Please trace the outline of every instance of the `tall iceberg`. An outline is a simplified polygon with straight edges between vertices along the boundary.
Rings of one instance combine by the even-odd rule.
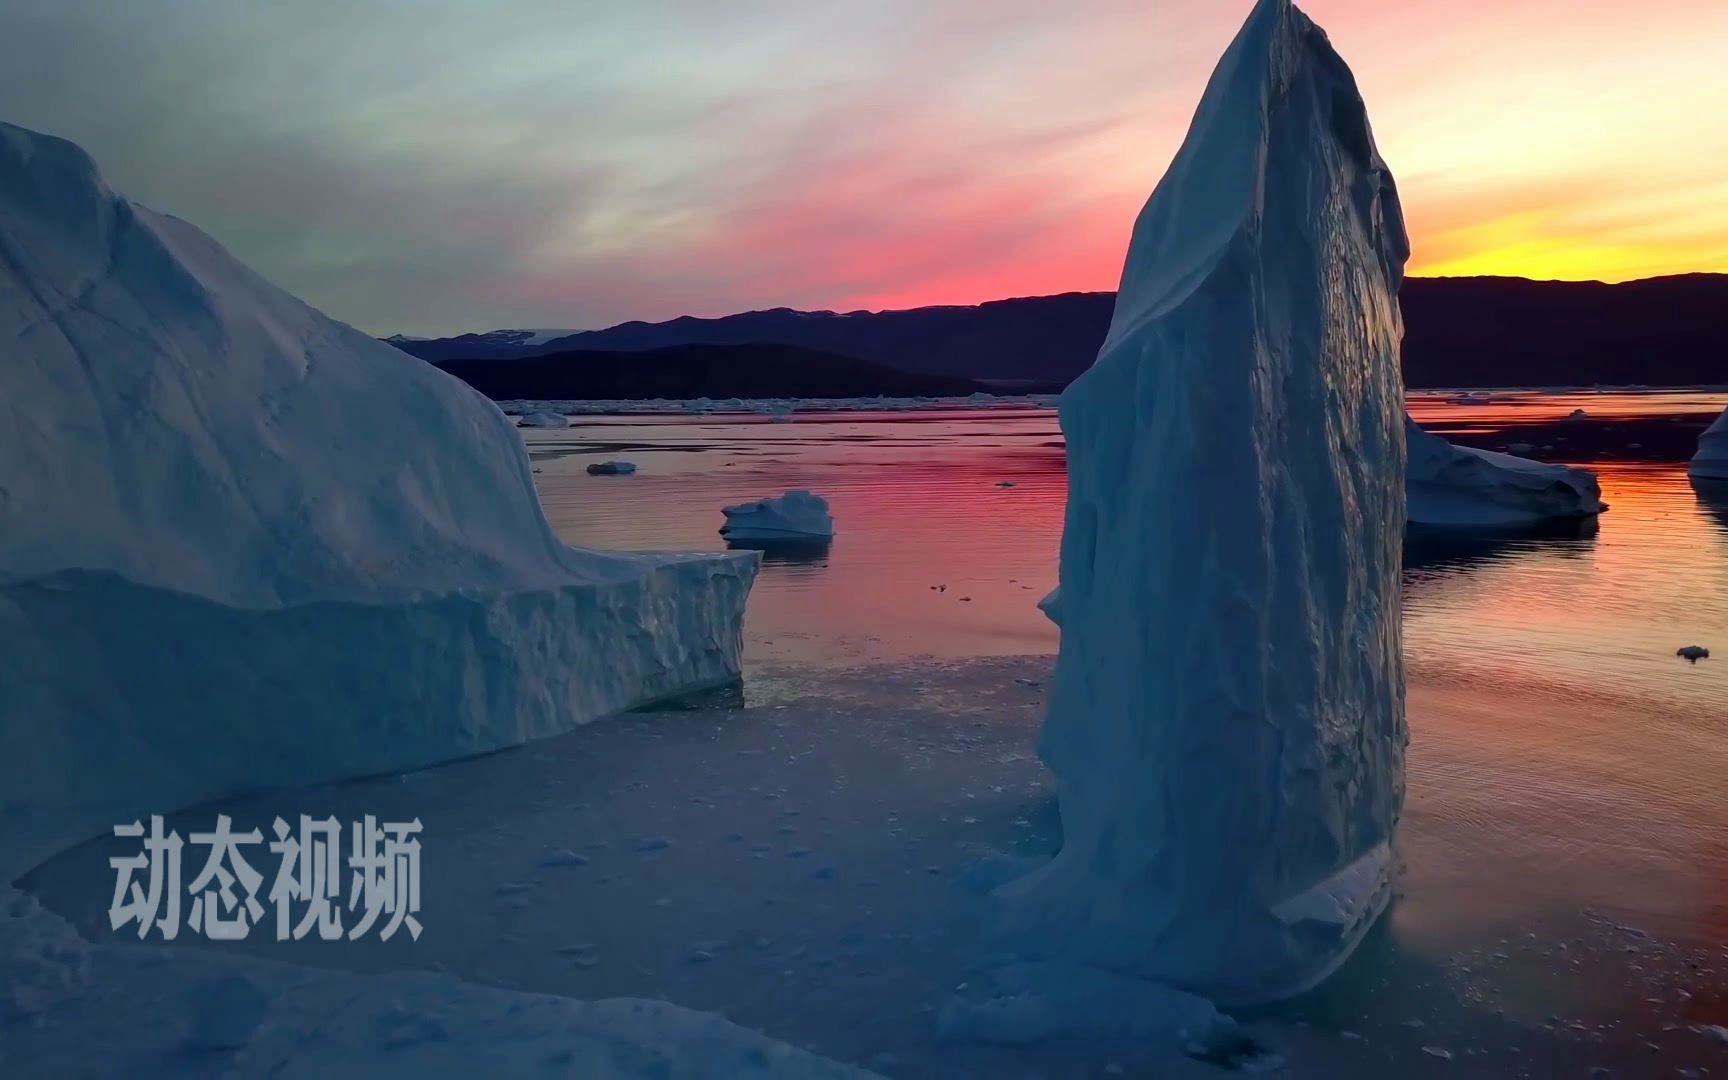
[[[1114,968],[1232,1004],[1279,998],[1314,984],[1346,957],[1389,899],[1393,833],[1403,805],[1405,728],[1398,569],[1406,501],[1398,291],[1408,247],[1394,180],[1378,155],[1353,77],[1319,28],[1286,0],[1260,0],[1211,78],[1185,142],[1136,222],[1109,333],[1096,362],[1060,399],[1070,484],[1060,561],[1061,646],[1039,750],[1058,779],[1064,844],[1051,863],[1002,889],[1004,927],[1027,953]]]
[[[0,697],[0,866],[13,868],[116,823],[241,791],[408,769],[521,743],[657,698],[733,680],[740,670],[742,610],[759,562],[757,554],[625,555],[573,549],[557,540],[541,510],[520,438],[496,406],[431,366],[315,311],[247,269],[198,229],[114,195],[84,151],[68,142],[0,123]]]
[[[1408,521],[1418,527],[1512,528],[1592,518],[1606,511],[1597,478],[1592,471],[1574,466],[1540,462],[1507,454],[1455,445],[1406,419]]]
[[[1728,482],[1728,409],[1700,436],[1696,452],[1689,466],[1689,473],[1692,478],[1700,480]]]

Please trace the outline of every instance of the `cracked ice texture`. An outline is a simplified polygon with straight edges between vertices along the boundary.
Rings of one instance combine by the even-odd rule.
[[[254,274],[196,228],[116,196],[85,152],[66,141],[0,123],[0,733],[0,870],[19,871],[58,846],[135,817],[237,792],[403,770],[513,745],[643,702],[738,676],[743,606],[759,562],[756,554],[635,556],[571,549],[557,540],[541,511],[520,437],[497,408],[453,378],[312,309]]]
[[[1378,155],[1352,74],[1318,27],[1285,0],[1261,0],[1213,74],[1184,144],[1135,224],[1111,329],[1097,361],[1060,399],[1070,482],[1060,568],[1062,643],[1040,750],[1059,781],[1064,844],[1053,863],[1005,889],[1004,927],[1038,949],[1157,979],[1228,1002],[1275,998],[1312,984],[1341,962],[1387,901],[1390,841],[1403,804],[1405,727],[1399,591],[1405,455],[1398,291],[1408,247],[1394,180]]]

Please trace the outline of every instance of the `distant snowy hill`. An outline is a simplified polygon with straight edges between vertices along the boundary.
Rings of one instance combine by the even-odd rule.
[[[1596,282],[1544,282],[1502,277],[1406,279],[1400,296],[1407,328],[1402,362],[1407,384],[1414,387],[1592,384],[1683,385],[1728,382],[1728,274],[1694,274],[1610,285]],[[392,339],[392,344],[426,360],[481,359],[581,350],[635,351],[679,345],[797,345],[909,371],[982,379],[1063,385],[1090,365],[1106,335],[1115,293],[1095,292],[1000,300],[973,306],[943,306],[879,312],[811,312],[782,308],[711,318],[683,317],[660,323],[632,322],[529,344],[494,337],[537,332],[505,331],[423,341]]]
[[[580,330],[569,328],[524,328],[520,329],[501,329],[446,338],[428,338],[402,334],[391,335],[383,340],[423,359],[438,360],[452,358],[488,358],[526,355],[555,340],[581,334]]]

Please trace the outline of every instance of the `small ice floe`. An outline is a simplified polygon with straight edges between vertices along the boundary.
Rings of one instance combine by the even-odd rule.
[[[566,428],[570,426],[569,417],[556,413],[542,411],[524,415],[520,418],[518,427],[544,428]]]
[[[1565,418],[1570,421],[1582,421],[1590,418],[1590,415],[1583,408],[1576,408]]]
[[[1728,1027],[1718,1025],[1703,1024],[1695,1026],[1695,1030],[1714,1042],[1728,1045]]]
[[[726,522],[719,531],[728,541],[795,542],[831,539],[834,534],[834,524],[826,499],[807,490],[795,489],[777,497],[723,507]]]
[[[634,473],[637,466],[632,462],[617,460],[609,460],[607,461],[590,463],[587,467],[587,472],[592,475],[624,475]]]
[[[1710,654],[1708,648],[1697,645],[1688,645],[1677,649],[1676,655],[1686,659],[1690,662],[1695,663],[1700,659],[1709,658]]]
[[[559,849],[550,852],[540,860],[540,867],[574,867],[587,865],[590,861],[589,857],[569,849]]]
[[[648,837],[640,840],[635,844],[633,849],[636,853],[645,854],[667,850],[673,846],[673,842],[667,837]]]
[[[1004,480],[1005,481],[1000,481],[995,485],[999,488],[1012,488],[1016,486],[1015,482]]]
[[[1510,454],[1455,445],[1414,425],[1406,416],[1406,470],[1407,518],[1411,525],[1427,529],[1524,527],[1552,521],[1580,521],[1605,512],[1597,475],[1583,468],[1545,463]],[[1528,449],[1528,444],[1518,443],[1508,449]]]
[[[1436,1046],[1425,1046],[1421,1048],[1423,1053],[1441,1060],[1452,1060],[1453,1055],[1449,1050]]]

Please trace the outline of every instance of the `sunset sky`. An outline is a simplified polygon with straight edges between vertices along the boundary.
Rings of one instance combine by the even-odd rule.
[[[0,5],[0,118],[79,141],[132,198],[197,223],[280,284],[364,330],[429,335],[505,326],[586,326],[775,306],[852,310],[1114,287],[1133,218],[1178,145],[1209,71],[1250,7],[1248,0],[592,0],[152,0],[5,0]],[[1728,0],[1310,0],[1305,5],[1357,72],[1383,154],[1400,182],[1414,245],[1413,273],[1620,279],[1697,270],[1728,271]]]

